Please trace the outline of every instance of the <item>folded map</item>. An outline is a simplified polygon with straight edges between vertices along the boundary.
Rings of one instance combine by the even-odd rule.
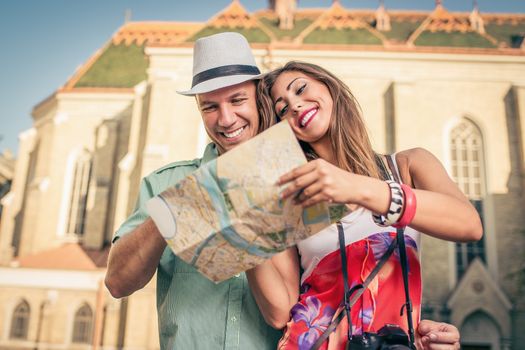
[[[279,195],[285,187],[275,185],[278,178],[307,161],[287,121],[283,121],[204,165],[175,185],[148,201],[146,205],[149,213],[174,253],[214,282],[220,282],[261,263],[275,254],[318,232],[346,214],[345,205],[331,205],[323,203],[306,208],[293,204],[292,199],[281,200]]]

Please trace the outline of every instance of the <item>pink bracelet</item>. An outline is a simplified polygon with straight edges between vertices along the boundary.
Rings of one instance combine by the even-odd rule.
[[[400,184],[403,191],[404,197],[404,209],[402,214],[398,221],[391,226],[398,228],[404,227],[409,225],[412,221],[415,215],[416,211],[416,197],[411,187],[405,184]]]

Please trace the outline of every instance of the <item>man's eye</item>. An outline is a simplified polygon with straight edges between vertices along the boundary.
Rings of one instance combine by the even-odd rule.
[[[240,99],[236,99],[232,100],[232,104],[237,105],[241,104],[242,103],[247,99],[245,98],[238,98]]]
[[[208,106],[201,108],[201,111],[205,113],[207,113],[211,112],[215,110],[215,106]]]

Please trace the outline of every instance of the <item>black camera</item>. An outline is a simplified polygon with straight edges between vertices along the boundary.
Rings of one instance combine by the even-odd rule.
[[[390,324],[386,324],[376,333],[372,333],[366,332],[361,335],[353,335],[346,347],[347,350],[358,350],[362,349],[371,350],[412,350],[408,336],[398,325]]]

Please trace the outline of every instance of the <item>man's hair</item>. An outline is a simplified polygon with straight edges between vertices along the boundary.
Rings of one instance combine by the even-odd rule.
[[[258,133],[262,132],[270,127],[275,124],[277,120],[274,114],[271,98],[265,93],[264,88],[264,84],[262,80],[253,80],[256,85],[256,99],[257,109],[259,116],[259,122],[257,134]]]
[[[376,155],[372,148],[366,127],[362,117],[360,107],[347,85],[331,73],[319,66],[305,62],[291,61],[282,67],[268,73],[258,84],[258,98],[261,106],[260,119],[278,120],[272,104],[270,92],[276,80],[282,73],[292,71],[300,72],[311,78],[324,84],[328,89],[333,100],[333,110],[328,133],[338,166],[352,173],[380,178],[380,173],[376,161]],[[311,157],[317,157],[311,146],[305,142],[301,142],[304,151]]]

